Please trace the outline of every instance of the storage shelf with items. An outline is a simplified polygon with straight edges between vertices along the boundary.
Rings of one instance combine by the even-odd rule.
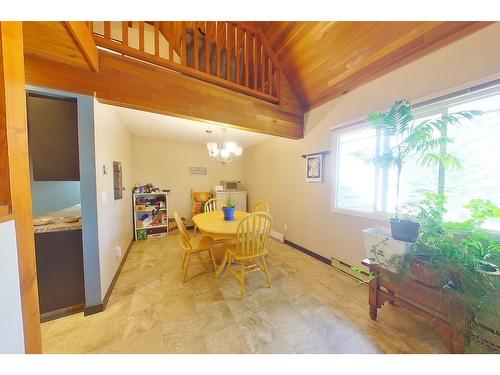
[[[168,215],[169,211],[168,206],[168,192],[151,192],[149,193],[133,193],[134,231],[135,240],[143,240],[163,237],[168,235]]]

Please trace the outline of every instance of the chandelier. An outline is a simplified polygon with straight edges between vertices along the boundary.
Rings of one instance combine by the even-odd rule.
[[[223,165],[232,161],[236,159],[242,155],[243,149],[234,142],[224,142],[224,137],[227,132],[226,127],[221,129],[222,134],[219,142],[207,142],[207,148],[210,158],[213,160],[221,162]],[[211,135],[212,131],[210,130],[206,130],[207,135]]]

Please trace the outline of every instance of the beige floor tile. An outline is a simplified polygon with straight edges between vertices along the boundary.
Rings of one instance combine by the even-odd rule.
[[[135,243],[122,269],[104,312],[85,317],[81,313],[42,324],[43,352],[48,353],[378,353],[438,353],[447,351],[429,322],[406,310],[391,306],[384,306],[376,322],[370,320],[368,313],[367,288],[344,274],[310,257],[274,240],[270,240],[268,263],[272,287],[268,288],[264,275],[257,271],[247,277],[245,298],[240,299],[240,286],[232,274],[216,279],[208,259],[195,257],[190,267],[188,281],[183,284],[181,272],[182,253],[176,235],[157,240]]]

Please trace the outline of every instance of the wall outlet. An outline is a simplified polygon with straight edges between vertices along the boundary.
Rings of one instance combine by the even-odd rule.
[[[284,231],[287,231],[287,224],[284,224]]]
[[[118,245],[115,248],[116,255],[116,259],[118,259],[122,257],[122,247]]]

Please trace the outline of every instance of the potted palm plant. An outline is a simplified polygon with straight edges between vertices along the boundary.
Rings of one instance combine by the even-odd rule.
[[[396,201],[394,209],[394,217],[390,219],[391,227],[391,234],[394,239],[409,242],[415,242],[418,236],[419,228],[419,223],[411,220],[401,218],[399,202],[400,196],[400,181],[402,172],[406,162],[412,158],[416,158],[417,162],[422,166],[441,165],[447,168],[460,167],[460,161],[456,156],[446,151],[446,145],[453,141],[447,135],[447,126],[452,125],[458,125],[462,119],[470,119],[482,113],[481,111],[463,111],[446,115],[436,119],[427,119],[419,122],[415,120],[411,103],[405,99],[396,102],[385,112],[376,112],[369,115],[368,119],[374,128],[380,130],[383,136],[391,138],[394,142],[379,155],[372,158],[373,163],[383,168],[396,168]]]

